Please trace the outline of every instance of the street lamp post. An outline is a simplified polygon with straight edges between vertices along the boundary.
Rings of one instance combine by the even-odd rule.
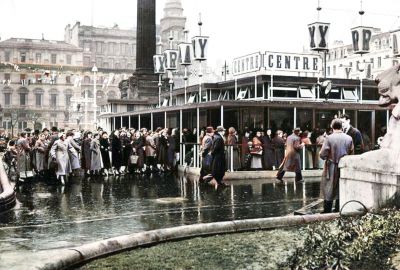
[[[173,77],[173,70],[176,70],[176,68],[174,69],[169,70],[168,74],[169,76],[169,84],[170,88],[169,95],[169,106],[173,106],[172,98],[173,82],[174,84]],[[169,37],[169,44],[171,51],[173,48],[173,42],[174,36],[173,38],[172,30]]]
[[[11,112],[11,130],[12,128],[11,136],[14,137],[14,124],[15,126],[14,122],[14,120],[16,124],[17,123],[17,119],[18,115],[16,112]]]
[[[94,123],[94,127],[97,128],[97,94],[97,90],[96,86],[97,82],[97,74],[98,70],[95,64],[92,69],[92,71],[94,74],[94,86],[93,103]]]
[[[365,63],[361,63],[359,64],[360,78],[360,90],[359,101],[362,105],[363,101],[363,79],[365,67]]]
[[[201,20],[201,14],[199,14],[199,20],[198,24],[199,28],[199,35],[192,38],[193,50],[193,56],[194,60],[199,62],[199,70],[198,74],[199,80],[199,103],[203,102],[202,101],[202,78],[203,74],[202,67],[202,61],[206,61],[207,59],[207,52],[209,36],[202,36],[202,34],[201,29],[203,24]]]
[[[179,52],[179,58],[180,58],[179,62],[181,66],[184,66],[184,94],[184,100],[185,98],[184,104],[188,103],[187,102],[187,96],[188,76],[188,66],[192,64],[192,45],[188,40],[188,35],[189,31],[186,29],[182,32],[184,32],[184,42],[179,44],[178,46]]]
[[[169,46],[170,48],[165,50],[164,52],[165,64],[165,68],[168,72],[169,77],[170,91],[169,106],[172,106],[172,99],[173,79],[173,71],[177,70],[178,56],[178,50],[174,49],[173,48],[173,42],[174,36],[173,38],[173,33],[171,30],[169,38]]]
[[[88,91],[87,89],[83,90],[85,91],[85,99],[84,97],[85,109],[84,115],[85,123],[85,129],[88,130]]]

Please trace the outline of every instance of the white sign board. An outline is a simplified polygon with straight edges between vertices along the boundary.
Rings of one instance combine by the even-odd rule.
[[[236,75],[252,72],[255,72],[260,70],[262,66],[262,54],[258,52],[259,53],[254,53],[249,55],[233,59],[233,74]]]
[[[292,53],[270,52],[266,51],[264,54],[258,53],[250,54],[246,56],[235,58],[232,65],[233,69],[233,76],[241,75],[246,73],[262,71],[263,70],[274,71],[297,72],[316,73],[321,72],[322,68],[322,59],[320,55],[316,54],[298,54]]]
[[[289,53],[269,52],[265,52],[264,59],[264,66],[266,70],[278,70],[282,71],[303,72],[319,72],[322,68],[322,59],[319,55],[313,54],[299,54]]]

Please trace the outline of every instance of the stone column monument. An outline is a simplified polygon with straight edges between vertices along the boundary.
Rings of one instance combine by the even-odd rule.
[[[392,107],[392,115],[387,128],[387,132],[380,145],[380,149],[368,152],[361,155],[347,156],[340,161],[339,167],[341,168],[340,174],[340,204],[342,205],[351,200],[356,200],[361,202],[368,208],[374,210],[384,207],[390,201],[398,200],[400,188],[400,106],[399,102],[400,98],[400,65],[397,65],[381,73],[376,79],[380,96],[379,105],[383,107]],[[360,206],[356,204],[350,204],[354,206],[345,207],[344,211],[349,211],[355,210]]]
[[[158,77],[154,74],[153,59],[153,55],[156,54],[156,0],[137,0],[137,33],[136,56],[136,69],[132,76],[127,80],[121,82],[119,86],[121,93],[121,98],[131,100],[142,100],[144,99],[150,101],[154,98],[154,104],[158,99]]]
[[[153,57],[156,53],[156,0],[137,0],[137,38],[136,61],[136,74],[147,74],[154,75],[153,61]]]

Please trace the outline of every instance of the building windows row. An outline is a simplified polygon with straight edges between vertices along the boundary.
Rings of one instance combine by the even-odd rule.
[[[374,58],[370,58],[368,62],[368,60],[363,60],[365,61],[365,65],[364,70],[369,69],[374,69],[374,68],[378,69],[382,68],[382,57],[377,57],[376,60],[376,66],[375,64],[375,60]],[[360,66],[359,68],[360,62],[361,61],[355,61],[354,64],[354,68],[353,66],[353,62],[349,62],[348,64],[340,65],[338,66],[343,68],[343,70],[346,68],[351,68],[349,69],[353,72],[360,71]],[[336,70],[337,66],[335,65],[331,66],[333,67],[329,66],[327,68],[327,75],[330,76],[336,76],[337,74]],[[347,74],[347,78],[349,78],[348,76]],[[371,76],[366,76],[369,77]]]
[[[120,62],[115,62],[115,60],[113,59],[106,59],[106,61],[104,61],[102,57],[98,57],[94,60],[96,60],[96,65],[98,68],[117,69],[127,69],[132,70],[133,68],[133,64],[131,63],[127,63],[127,59],[121,59]],[[91,57],[87,56],[85,56],[83,60],[84,60],[84,66],[88,67],[92,66],[92,64]]]
[[[39,64],[44,63],[48,63],[49,59],[43,59],[43,57],[42,53],[35,53],[32,57],[30,61],[35,61],[35,63]],[[27,63],[28,61],[28,57],[27,52],[21,51],[19,53],[19,62],[22,63]],[[59,63],[60,59],[60,55],[56,54],[50,54],[50,61],[51,64],[55,64]],[[11,62],[11,52],[9,51],[5,51],[4,54],[4,61],[7,62]],[[67,54],[65,58],[65,64],[70,65],[72,64],[72,56],[71,54]]]
[[[19,105],[22,106],[27,106],[28,104],[28,93],[20,93],[18,94],[19,98]],[[38,107],[42,107],[43,105],[43,94],[41,93],[36,93],[34,94],[35,98],[35,106]],[[56,107],[58,104],[58,99],[59,95],[57,94],[50,94],[49,105],[52,107]],[[8,92],[7,92],[3,94],[4,96],[4,105],[7,106],[11,106],[12,104],[12,93]],[[69,93],[65,95],[65,104],[67,107],[71,105],[71,102],[72,94]]]
[[[99,41],[85,41],[81,43],[80,44],[81,48],[83,45],[84,52],[88,52],[92,51],[97,53],[98,54],[119,55],[123,55],[130,56],[134,55],[136,49],[135,48],[135,44],[125,43],[121,43],[111,42],[107,43]]]
[[[17,125],[19,130],[23,130],[27,128],[28,125],[26,121],[18,121],[18,124]],[[8,130],[12,129],[12,125],[11,121],[3,121],[3,128],[6,129],[10,129]],[[14,128],[16,128],[15,126]]]

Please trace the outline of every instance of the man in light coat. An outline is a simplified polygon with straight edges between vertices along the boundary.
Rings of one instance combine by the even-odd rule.
[[[68,150],[69,159],[71,168],[73,172],[74,172],[82,167],[81,166],[79,158],[80,147],[75,141],[73,138],[74,137],[74,133],[72,131],[68,131],[66,134],[66,141],[67,141],[69,145]]]
[[[320,152],[320,156],[325,162],[321,183],[321,194],[324,200],[324,213],[331,213],[332,211],[333,201],[336,200],[335,205],[335,212],[339,212],[339,186],[340,170],[338,166],[339,162],[342,157],[353,153],[354,147],[352,137],[346,134],[342,130],[342,122],[338,119],[333,119],[331,126],[333,129],[333,133],[326,137]]]
[[[299,136],[301,132],[300,128],[295,128],[292,134],[287,138],[286,145],[286,154],[277,174],[277,181],[283,182],[283,177],[286,171],[295,172],[296,176],[295,177],[296,182],[300,183],[304,181],[302,177],[301,168],[301,160],[300,153],[304,146]]]

